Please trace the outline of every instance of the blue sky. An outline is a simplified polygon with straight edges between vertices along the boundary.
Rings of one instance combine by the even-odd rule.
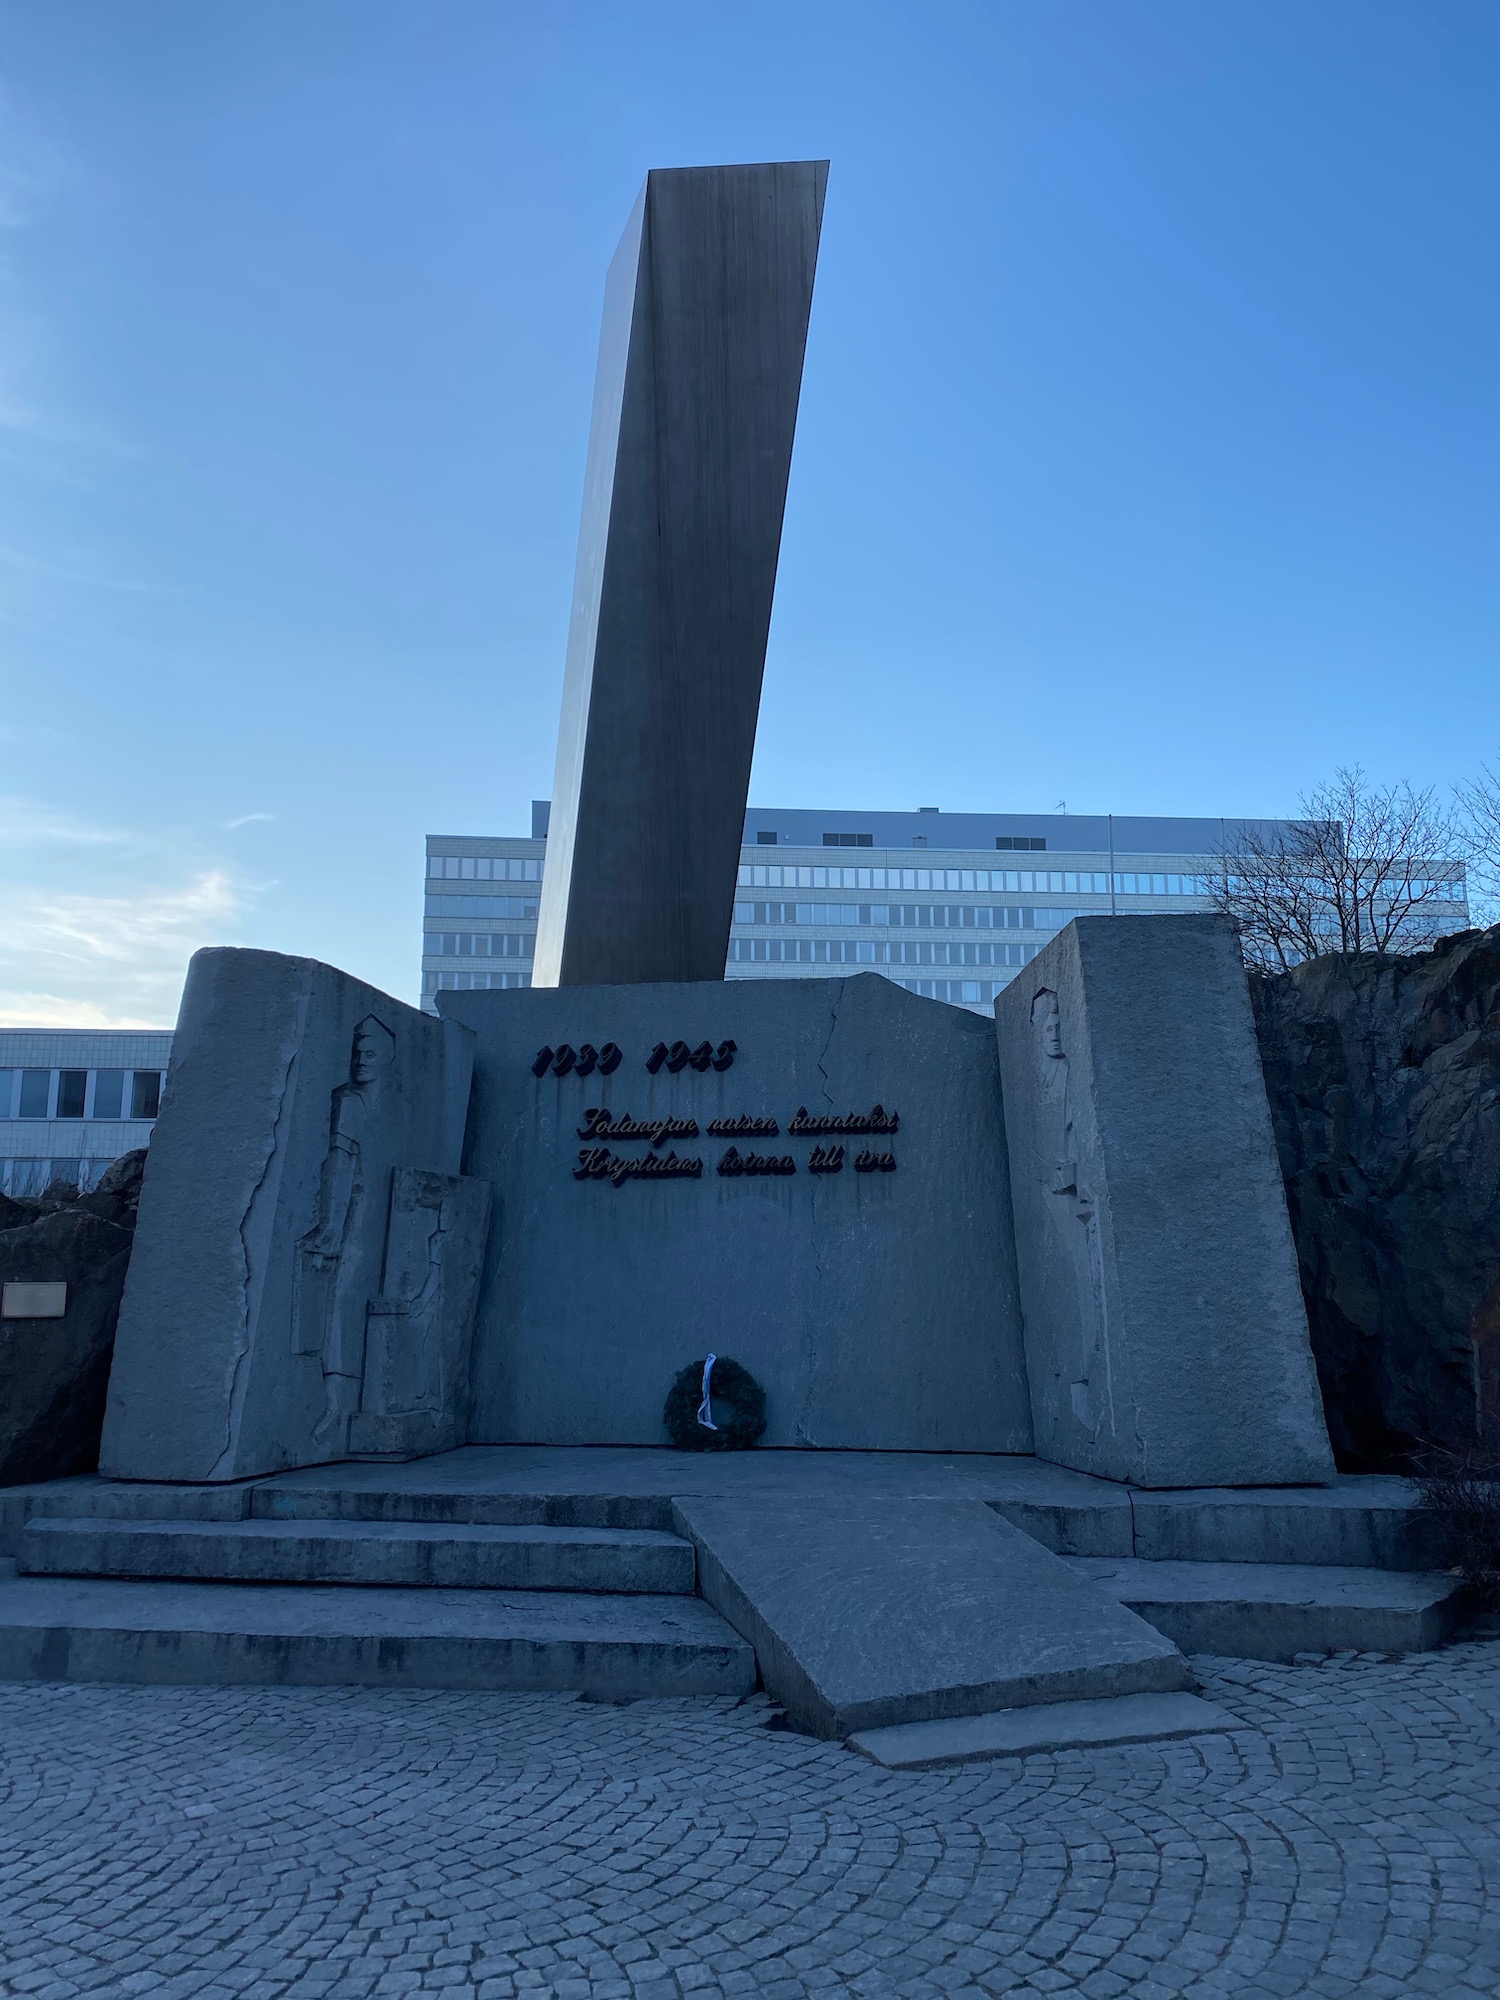
[[[170,1023],[189,950],[230,941],[319,956],[414,999],[424,833],[526,831],[530,798],[549,792],[603,271],[648,166],[828,155],[832,172],[751,797],[786,806],[1278,814],[1341,762],[1424,784],[1468,775],[1500,742],[1500,283],[1493,243],[1500,193],[1500,9],[1483,0],[995,0],[980,4],[487,0],[0,0],[0,1023]]]

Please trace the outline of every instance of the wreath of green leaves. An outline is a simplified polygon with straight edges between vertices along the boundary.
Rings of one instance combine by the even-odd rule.
[[[766,1429],[766,1402],[764,1390],[750,1372],[728,1357],[716,1357],[710,1379],[711,1406],[717,1428],[712,1430],[696,1421],[701,1399],[705,1357],[681,1370],[674,1380],[664,1406],[663,1419],[672,1446],[687,1450],[739,1450],[754,1446]]]

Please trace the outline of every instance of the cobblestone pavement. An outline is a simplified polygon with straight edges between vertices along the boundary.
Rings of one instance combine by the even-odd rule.
[[[1402,1662],[1351,1658],[1293,1667],[1200,1660],[1205,1689],[1244,1722],[1236,1734],[899,1775],[782,1730],[765,1699],[602,1705],[571,1697],[316,1690],[0,1686],[0,1994],[150,1996],[152,2000],[350,2000],[422,1993],[492,1996],[864,1995],[1233,1996],[1496,1996],[1500,1980],[1500,1643],[1468,1644]]]

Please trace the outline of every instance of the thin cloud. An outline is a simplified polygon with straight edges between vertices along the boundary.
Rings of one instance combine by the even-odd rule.
[[[0,848],[18,850],[63,847],[102,847],[135,848],[152,844],[140,833],[101,825],[16,795],[0,796]]]
[[[171,1029],[175,1018],[175,1003],[167,1014],[148,1017],[114,1010],[100,1004],[60,994],[0,990],[0,1029],[81,1028],[151,1030]]]
[[[279,817],[274,813],[262,812],[251,812],[223,824],[226,830],[236,830],[250,824],[260,822],[272,823]]]
[[[191,953],[204,945],[231,941],[238,929],[250,892],[221,871],[208,870],[177,887],[157,887],[135,895],[62,895],[28,887],[0,892],[0,1017],[8,1025],[156,1025],[175,1019],[183,976]]]

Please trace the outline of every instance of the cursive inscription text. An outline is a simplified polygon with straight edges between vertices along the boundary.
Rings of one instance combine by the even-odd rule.
[[[899,1118],[896,1112],[888,1113],[878,1104],[868,1113],[853,1113],[842,1115],[811,1114],[801,1106],[787,1128],[789,1135],[853,1134],[866,1133],[893,1134],[898,1130]]]
[[[598,1140],[624,1140],[649,1139],[654,1147],[660,1147],[665,1140],[699,1136],[699,1127],[695,1119],[665,1116],[637,1121],[627,1113],[612,1114],[608,1107],[595,1107],[584,1110],[585,1123],[576,1129],[580,1138]]]
[[[680,1158],[674,1152],[663,1155],[652,1152],[639,1157],[613,1155],[606,1146],[580,1150],[578,1166],[573,1169],[573,1177],[580,1180],[607,1180],[617,1189],[630,1179],[665,1179],[698,1178],[702,1172],[702,1160],[696,1157]]]
[[[764,1156],[754,1153],[741,1155],[736,1147],[731,1147],[718,1162],[717,1173],[726,1177],[772,1175],[792,1175],[797,1171],[795,1159],[791,1156]]]
[[[709,1135],[719,1137],[761,1137],[778,1135],[780,1127],[774,1117],[742,1114],[736,1117],[718,1117],[709,1122],[707,1129]]]

